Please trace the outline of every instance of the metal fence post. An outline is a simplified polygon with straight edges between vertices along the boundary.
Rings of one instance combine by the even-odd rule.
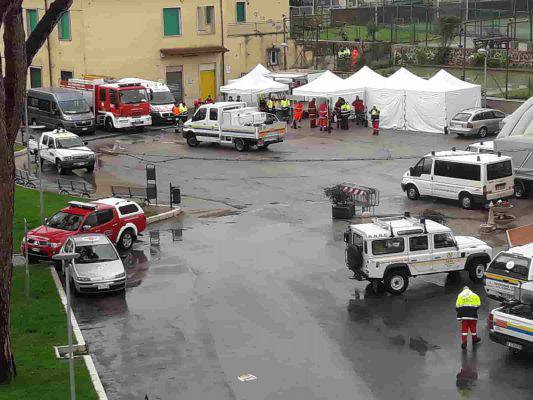
[[[27,243],[28,240],[27,235],[28,231],[27,226],[27,221],[25,217],[24,219],[24,243],[26,244],[25,259],[25,294],[26,298],[29,298],[29,284],[30,286],[29,277],[29,257]]]

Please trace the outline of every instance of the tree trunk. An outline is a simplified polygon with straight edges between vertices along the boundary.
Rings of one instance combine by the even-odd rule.
[[[5,141],[0,139],[0,154],[6,155],[0,161],[0,270],[0,383],[7,383],[11,381],[16,374],[16,370],[13,355],[11,351],[10,332],[10,300],[12,277],[12,239],[13,217],[14,193],[14,182],[12,177],[14,173],[14,158],[13,147],[5,151],[4,150]],[[2,128],[5,130],[5,124]]]

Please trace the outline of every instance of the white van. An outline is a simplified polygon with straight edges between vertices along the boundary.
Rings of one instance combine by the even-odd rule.
[[[473,154],[472,152],[451,150],[453,151],[433,152],[425,156],[403,176],[401,186],[410,200],[416,200],[421,196],[431,196],[458,200],[463,208],[470,209],[477,203],[483,205],[490,201],[511,197],[514,193],[514,180],[512,162],[511,157],[492,154]]]

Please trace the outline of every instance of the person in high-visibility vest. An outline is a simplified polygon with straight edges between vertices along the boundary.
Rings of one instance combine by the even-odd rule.
[[[372,123],[373,129],[373,135],[379,135],[379,129],[380,111],[375,104],[370,112],[370,115]]]
[[[267,102],[267,109],[269,113],[275,113],[274,107],[274,103],[272,98],[270,95]]]
[[[301,128],[300,124],[303,114],[303,104],[302,102],[301,102],[294,103],[293,127],[294,129]]]
[[[289,121],[290,119],[290,110],[291,104],[290,100],[286,99],[284,96],[280,102],[282,111],[283,118],[285,121]]]
[[[351,107],[349,103],[345,102],[341,105],[340,109],[341,117],[341,129],[346,130],[350,129],[349,128],[348,123],[349,117],[351,113]]]
[[[183,103],[180,103],[178,107],[179,109],[179,114],[178,119],[183,123],[185,123],[187,121],[188,117],[188,110],[187,106]]]
[[[314,97],[310,102],[308,107],[308,111],[310,123],[310,128],[316,128],[317,117],[317,113],[316,100]]]
[[[461,345],[462,349],[466,349],[467,345],[468,333],[470,332],[472,336],[472,340],[473,346],[482,340],[477,335],[478,308],[482,305],[478,295],[470,290],[466,285],[462,291],[458,296],[456,301],[457,319],[461,321],[461,339],[462,343]]]

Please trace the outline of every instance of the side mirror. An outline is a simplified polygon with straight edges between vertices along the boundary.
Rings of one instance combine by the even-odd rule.
[[[46,225],[47,224],[49,219],[47,218],[44,219],[44,224]]]
[[[91,228],[91,226],[89,225],[84,225],[82,228],[82,232],[86,232],[90,230]]]
[[[345,232],[344,235],[344,241],[345,243],[349,243],[350,241],[350,234],[349,232]]]
[[[409,172],[410,172],[410,176],[414,176],[415,167],[414,169],[414,167],[410,167]]]

